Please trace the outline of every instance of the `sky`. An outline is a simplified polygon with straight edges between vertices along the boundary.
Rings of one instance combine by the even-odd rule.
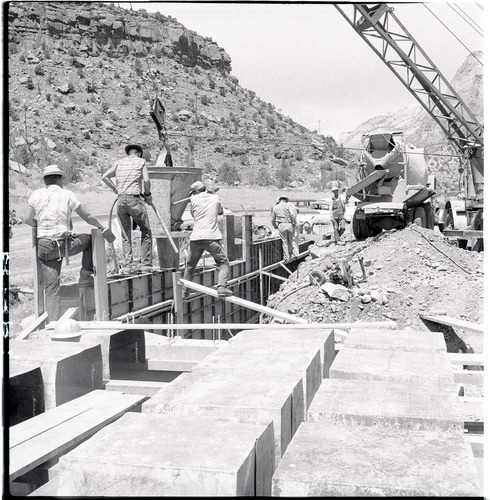
[[[144,8],[148,11],[172,16],[187,28],[212,39],[231,56],[232,74],[238,78],[241,86],[256,92],[261,99],[272,104],[285,115],[311,130],[320,130],[321,134],[333,136],[338,142],[341,133],[353,130],[365,120],[375,116],[418,105],[417,101],[331,4],[285,3],[276,2],[265,4],[254,3],[168,2],[132,2],[133,9]],[[484,49],[484,39],[478,31],[484,27],[483,4],[464,2],[453,3],[433,2],[425,5],[421,3],[404,4],[390,3],[396,15],[447,79],[451,80],[470,52]]]

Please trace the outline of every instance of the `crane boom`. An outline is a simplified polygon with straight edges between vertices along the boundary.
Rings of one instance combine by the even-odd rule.
[[[383,4],[333,4],[354,29],[385,63],[441,128],[457,152],[465,158],[471,160],[472,166],[483,178],[483,127],[455,90],[409,32],[395,15],[392,8]]]

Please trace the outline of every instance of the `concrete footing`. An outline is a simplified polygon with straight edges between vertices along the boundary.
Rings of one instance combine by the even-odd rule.
[[[307,413],[307,421],[335,425],[375,426],[381,428],[452,431],[462,434],[464,430],[463,420],[458,405],[458,397],[454,391],[441,389],[432,385],[366,380],[325,379],[319,389]]]
[[[24,365],[39,366],[42,376],[45,411],[57,406],[96,389],[102,389],[102,358],[100,345],[82,345],[70,342],[56,342],[37,340],[28,340],[12,343],[9,355],[9,363],[14,369],[17,364]]]
[[[273,476],[273,496],[462,496],[482,496],[470,445],[465,440],[463,434],[434,431],[420,431],[357,426],[332,426],[319,423],[306,423],[301,426]]]
[[[60,466],[57,496],[239,496],[270,495],[274,447],[272,426],[205,417],[127,414],[116,422],[100,431],[90,439],[60,459]]]

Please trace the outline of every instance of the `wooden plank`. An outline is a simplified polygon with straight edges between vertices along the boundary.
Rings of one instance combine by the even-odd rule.
[[[38,496],[53,497],[57,496],[59,477],[57,476],[52,479],[28,495],[26,496]]]
[[[29,335],[33,332],[39,329],[46,321],[48,317],[47,312],[43,312],[40,316],[37,317],[33,323],[32,323],[25,329],[14,339],[15,341],[19,340],[24,340],[28,339]],[[54,328],[54,324],[52,324],[52,328]]]
[[[34,313],[36,317],[40,316],[45,312],[44,297],[44,289],[42,285],[42,273],[41,266],[39,260],[37,256],[37,228],[33,227],[31,232],[32,240],[31,239],[32,245],[33,271],[34,275],[33,278],[34,296]]]
[[[71,319],[73,319],[78,313],[78,307],[70,307],[64,312],[60,318],[60,320]]]
[[[481,333],[483,333],[483,325],[476,323],[447,316],[439,315],[433,315],[419,314],[422,319],[445,325],[453,327],[459,329]]]
[[[94,267],[94,285],[95,301],[96,319],[99,320],[109,319],[109,305],[107,279],[106,253],[105,248],[105,240],[100,229],[95,228],[91,230],[92,240],[92,247]]]
[[[10,450],[9,479],[11,481],[19,477],[53,457],[61,455],[69,449],[87,439],[106,425],[116,420],[130,409],[147,399],[145,396],[113,393],[110,394],[119,394],[117,399],[109,398],[108,402],[96,406],[42,434],[34,437]]]
[[[195,366],[200,362],[198,361],[181,360],[167,359],[148,359],[147,361],[149,370],[160,371],[192,372]]]
[[[235,249],[235,214],[225,214],[223,217],[223,242],[226,256],[230,262],[236,260]]]
[[[89,393],[61,405],[55,408],[13,426],[9,430],[9,448],[11,449],[28,440],[47,431],[68,420],[92,408],[96,405],[107,401],[108,393],[103,390],[95,390]]]
[[[232,296],[228,297],[218,297],[217,291],[211,288],[206,287],[187,280],[181,279],[180,282],[187,287],[214,297],[243,307],[267,314],[273,317],[299,324],[308,324],[308,320],[296,316],[281,312],[276,310],[247,300]]]
[[[467,365],[480,366],[484,366],[484,355],[481,353],[447,353],[452,365]]]
[[[483,238],[484,236],[484,232],[480,230],[444,230],[443,232],[444,236],[451,237],[470,239],[471,238]]]
[[[454,383],[459,384],[457,383],[464,384],[476,384],[483,385],[484,381],[484,371],[479,371],[464,370],[460,371],[455,371],[453,374]]]

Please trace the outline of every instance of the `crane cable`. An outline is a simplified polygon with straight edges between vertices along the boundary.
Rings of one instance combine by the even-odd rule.
[[[455,3],[453,7],[451,4],[448,4],[451,9],[457,14],[472,28],[482,37],[484,36],[482,28],[458,5],[456,4]]]
[[[423,3],[424,7],[431,12],[434,17],[455,37],[459,42],[468,52],[471,55],[483,66],[485,65],[471,52],[471,50],[454,34],[442,20],[428,7],[426,3]]]

